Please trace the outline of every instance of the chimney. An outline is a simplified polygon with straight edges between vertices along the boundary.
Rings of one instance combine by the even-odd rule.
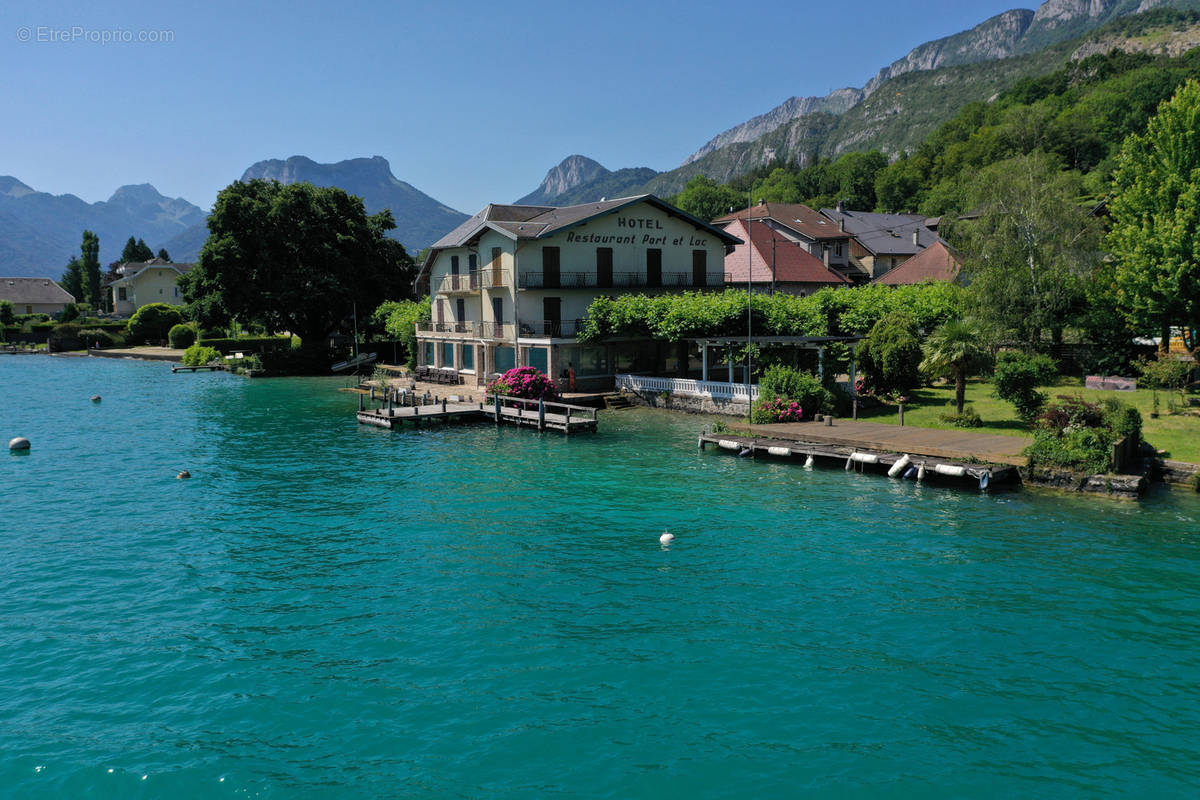
[[[844,216],[839,218],[839,232],[845,232],[845,220]]]
[[[913,245],[919,247],[919,229],[914,229],[912,235]]]
[[[823,261],[825,266],[830,268],[831,264],[831,249],[826,245],[823,249]]]
[[[840,213],[844,212],[844,201],[839,199],[836,205],[836,210]]]

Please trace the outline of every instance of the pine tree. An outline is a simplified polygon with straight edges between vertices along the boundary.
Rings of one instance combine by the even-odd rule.
[[[99,254],[99,237],[93,232],[85,229],[81,246],[82,257],[80,261],[80,268],[82,277],[84,300],[95,308],[99,308],[101,304],[101,280]]]
[[[73,296],[75,302],[82,301],[84,294],[82,271],[80,259],[76,257],[70,260],[62,277],[59,282],[60,286],[67,292]]]

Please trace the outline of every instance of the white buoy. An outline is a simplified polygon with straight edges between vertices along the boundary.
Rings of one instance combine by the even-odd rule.
[[[27,451],[31,449],[31,444],[30,440],[24,437],[15,437],[9,441],[9,447],[10,451]]]
[[[911,461],[909,454],[905,454],[888,469],[888,476],[894,478],[902,474]]]
[[[668,530],[664,530],[664,532],[660,535],[659,539],[660,543],[664,545],[668,545],[672,543],[675,537]]]
[[[925,477],[925,465],[923,461],[919,466],[916,477],[917,482],[922,482]]]
[[[181,480],[185,479],[189,479],[192,477],[190,472],[186,470],[180,471],[177,476],[177,479]]]
[[[814,457],[811,453],[807,455],[806,460],[804,464],[804,468],[810,470],[814,467]]]

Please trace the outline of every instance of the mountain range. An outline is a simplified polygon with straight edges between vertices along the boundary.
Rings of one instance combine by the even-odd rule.
[[[878,149],[894,157],[913,147],[968,102],[987,100],[1025,78],[1045,74],[1069,61],[1114,47],[1174,52],[1200,43],[1200,24],[1181,35],[1133,40],[1119,29],[1121,18],[1160,8],[1199,10],[1200,0],[1048,0],[1035,10],[1015,9],[993,16],[965,32],[924,43],[884,68],[861,88],[840,88],[823,97],[791,97],[774,108],[714,136],[677,167],[664,173],[645,167],[610,170],[584,155],[571,155],[550,169],[539,186],[515,202],[536,205],[567,205],[646,192],[668,197],[680,191],[689,179],[702,173],[722,182],[776,161],[804,165],[814,157],[835,158],[846,152]],[[206,211],[181,198],[166,198],[149,184],[122,186],[106,201],[89,204],[75,196],[40,193],[12,176],[0,176],[0,274],[58,278],[70,258],[78,254],[82,230],[91,229],[100,236],[102,263],[114,260],[130,235],[145,239],[155,251],[164,246],[176,261],[194,261],[207,236]],[[392,235],[411,249],[423,248],[468,218],[394,176],[386,159],[379,156],[322,164],[303,156],[259,161],[244,171],[240,179],[261,178],[339,187],[363,197],[368,213],[390,208],[398,224]]]

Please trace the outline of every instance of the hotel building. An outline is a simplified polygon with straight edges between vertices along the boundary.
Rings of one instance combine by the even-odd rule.
[[[650,294],[724,288],[725,255],[742,240],[649,194],[566,207],[489,205],[433,245],[417,277],[418,290],[432,295],[432,320],[417,325],[418,365],[456,371],[465,383],[483,385],[490,376],[517,366],[532,366],[557,379],[568,367],[575,371],[577,389],[609,389],[617,372],[645,371],[653,375],[687,367],[688,354],[663,343],[623,340],[581,344],[576,337],[590,304],[598,297],[634,292]]]

